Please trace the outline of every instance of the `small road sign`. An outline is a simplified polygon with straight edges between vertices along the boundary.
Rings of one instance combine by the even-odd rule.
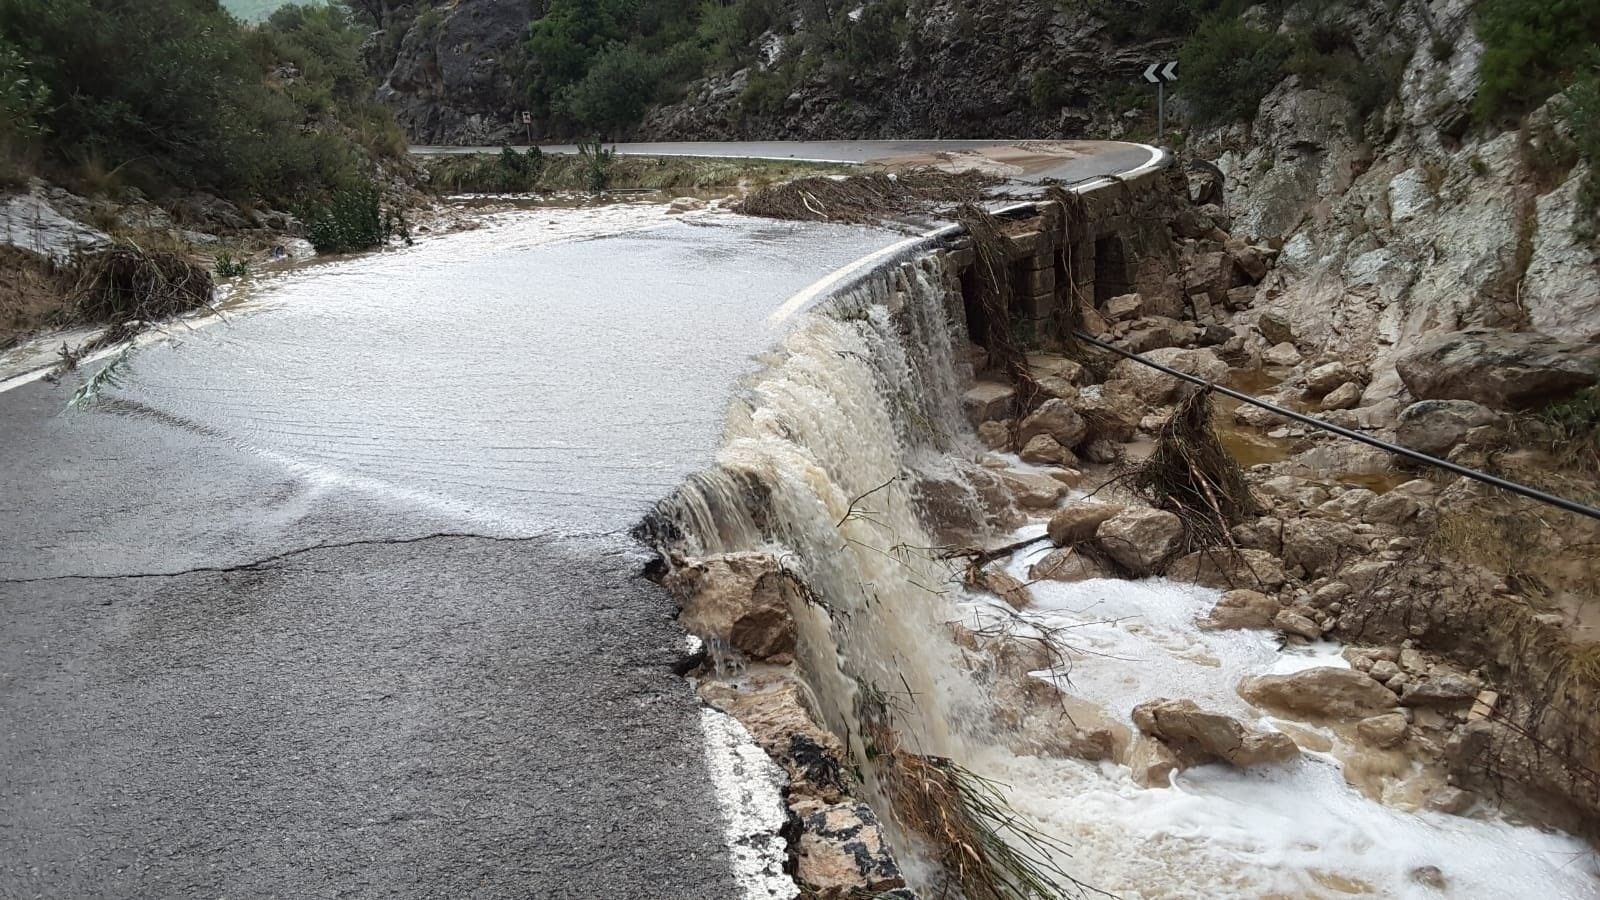
[[[1149,65],[1143,74],[1144,80],[1158,87],[1158,138],[1164,136],[1166,131],[1165,102],[1165,84],[1178,81],[1177,71],[1178,61],[1171,61],[1163,63],[1158,61]]]

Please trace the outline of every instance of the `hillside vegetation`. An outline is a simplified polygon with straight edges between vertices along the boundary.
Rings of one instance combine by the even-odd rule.
[[[404,142],[389,113],[372,100],[373,87],[359,55],[364,36],[343,6],[281,7],[260,27],[246,27],[213,4],[188,0],[0,0],[0,179],[13,182],[38,173],[80,191],[99,194],[135,187],[153,198],[201,188],[238,201],[295,203],[368,182],[378,162],[404,153]]]

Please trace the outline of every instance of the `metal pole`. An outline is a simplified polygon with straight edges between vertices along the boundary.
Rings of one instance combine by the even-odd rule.
[[[1159,145],[1164,138],[1166,130],[1165,125],[1165,80],[1164,78],[1158,82],[1158,126],[1157,145]]]

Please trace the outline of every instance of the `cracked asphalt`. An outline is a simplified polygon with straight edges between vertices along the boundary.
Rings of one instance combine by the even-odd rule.
[[[650,229],[580,241],[545,242],[546,210],[397,252],[324,265],[265,283],[231,320],[137,351],[120,386],[87,411],[64,412],[72,386],[33,383],[0,396],[0,897],[732,898],[737,895],[692,690],[670,671],[684,647],[669,597],[637,575],[646,560],[626,530],[687,474],[712,462],[734,385],[778,335],[765,316],[809,282],[899,236],[862,229],[671,223],[656,208]]]

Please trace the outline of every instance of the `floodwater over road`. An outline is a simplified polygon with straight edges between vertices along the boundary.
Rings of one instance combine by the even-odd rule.
[[[219,896],[732,897],[749,895],[749,846],[733,852],[744,813],[718,779],[739,755],[703,732],[700,702],[671,669],[684,647],[670,598],[637,575],[645,557],[623,532],[685,476],[713,459],[737,383],[788,325],[773,313],[828,271],[903,236],[869,229],[770,223],[715,214],[673,220],[658,204],[493,215],[480,229],[428,240],[411,249],[307,266],[246,285],[223,321],[183,328],[131,354],[118,385],[85,411],[63,412],[71,387],[32,382],[0,395],[0,896]]]

